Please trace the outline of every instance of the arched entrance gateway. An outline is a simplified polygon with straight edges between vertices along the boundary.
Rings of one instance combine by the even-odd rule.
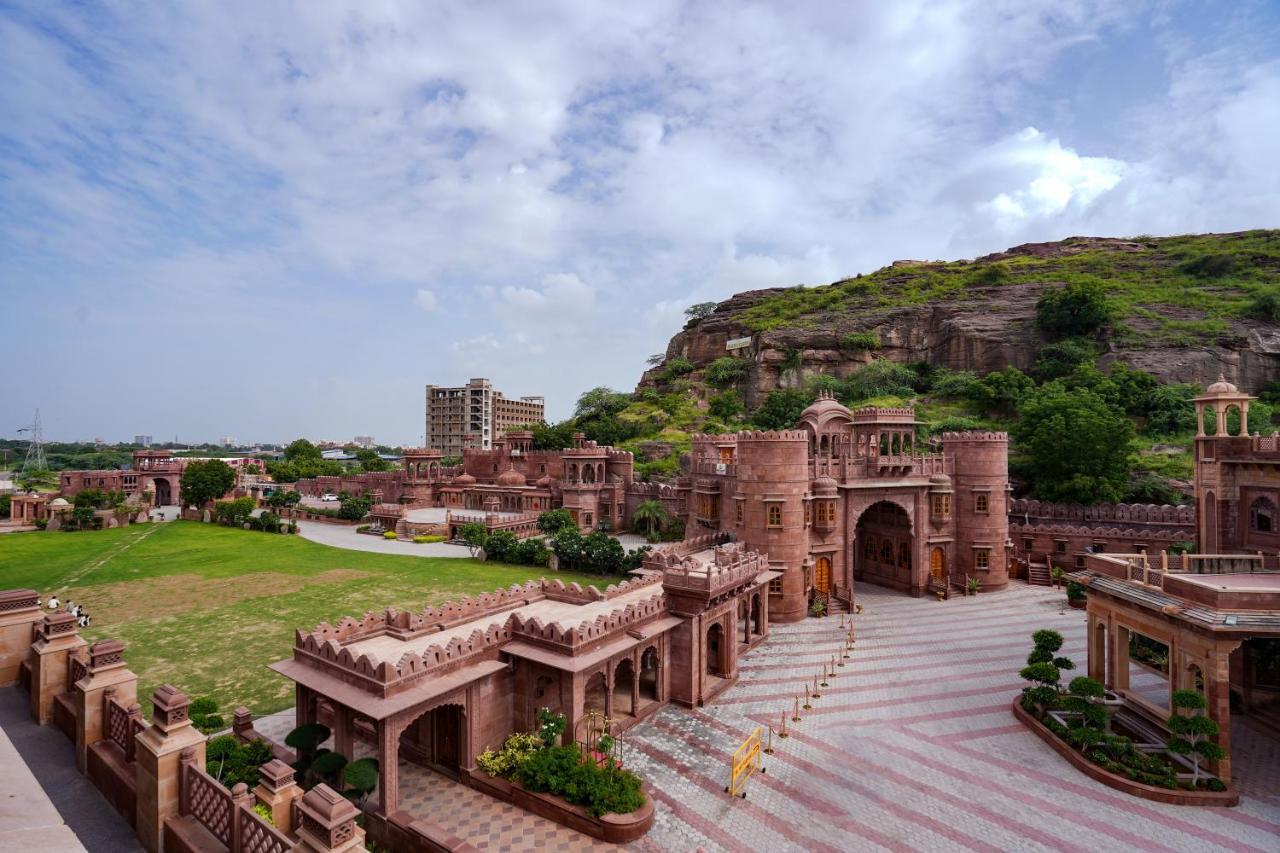
[[[916,551],[914,533],[910,517],[903,507],[893,501],[879,501],[866,509],[859,517],[856,527],[853,548],[855,579],[906,591],[912,591],[913,557]]]
[[[155,492],[155,504],[158,506],[168,506],[174,504],[172,488],[168,479],[163,477],[157,478],[153,481]]]
[[[434,770],[454,779],[458,778],[460,765],[463,760],[466,734],[465,709],[459,704],[444,704],[436,707],[422,714],[407,726],[399,738],[399,757],[403,760]]]

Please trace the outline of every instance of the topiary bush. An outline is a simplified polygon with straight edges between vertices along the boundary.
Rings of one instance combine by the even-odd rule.
[[[393,531],[387,531],[383,533],[383,538],[387,540],[393,540],[397,539],[397,534]]]
[[[416,544],[431,544],[445,541],[445,537],[441,535],[417,535],[419,536],[414,536],[412,541]]]

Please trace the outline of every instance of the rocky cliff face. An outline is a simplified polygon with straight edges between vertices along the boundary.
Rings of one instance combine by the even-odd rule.
[[[1153,291],[1176,302],[1213,301],[1215,292],[1239,302],[1268,285],[1280,286],[1280,232],[1247,232],[1275,235],[1277,256],[1250,257],[1248,282],[1187,280],[1196,293],[1179,295],[1178,265],[1186,266],[1186,257],[1164,240],[1138,241],[1079,237],[1059,243],[1029,244],[969,262],[899,262],[869,276],[803,292],[805,304],[819,306],[782,321],[768,319],[774,308],[795,303],[796,289],[776,288],[740,293],[719,304],[710,316],[689,322],[668,344],[666,360],[684,357],[700,368],[728,354],[748,361],[747,379],[739,386],[749,407],[757,406],[772,389],[800,385],[817,372],[842,377],[877,357],[985,373],[1011,365],[1028,371],[1044,342],[1034,324],[1035,304],[1046,288],[1058,287],[1083,266],[1105,281],[1111,270],[1126,302],[1112,329],[1100,337],[1102,365],[1119,360],[1168,382],[1210,383],[1221,373],[1251,393],[1280,378],[1280,325],[1236,312],[1237,316],[1152,300],[1143,303],[1146,271],[1166,289]],[[881,345],[871,352],[845,346],[846,335],[874,331]],[[645,373],[639,387],[656,385],[662,366]],[[923,281],[941,295],[920,299]],[[1236,235],[1208,235],[1198,240],[1225,240]]]

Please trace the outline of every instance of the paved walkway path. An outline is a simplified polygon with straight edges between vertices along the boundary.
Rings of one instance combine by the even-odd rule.
[[[466,558],[471,556],[468,547],[443,543],[417,544],[410,542],[385,539],[355,532],[355,527],[311,521],[298,521],[299,535],[309,540],[334,547],[378,553],[384,553],[404,556]]]
[[[39,851],[57,853],[88,850],[92,853],[131,853],[142,850],[129,826],[76,768],[73,744],[53,726],[38,726],[31,721],[27,694],[20,687],[0,688],[0,851]]]
[[[724,794],[728,757],[757,723],[779,725],[782,709],[790,710],[803,678],[813,675],[840,645],[839,616],[773,628],[770,641],[743,660],[741,681],[711,706],[696,710],[668,707],[624,739],[625,762],[652,783],[659,810],[654,829],[635,847],[646,850],[981,850],[1186,850],[1278,851],[1280,847],[1279,743],[1233,728],[1236,768],[1244,796],[1236,809],[1170,807],[1124,795],[1083,776],[1012,717],[1009,704],[1023,685],[1017,674],[1029,650],[1031,631],[1047,626],[1065,634],[1063,653],[1085,667],[1084,611],[1065,609],[1062,592],[1017,584],[1004,593],[947,601],[916,599],[862,584],[857,591],[865,612],[856,618],[857,642],[852,658],[785,740],[774,739],[775,755],[765,757],[766,774],[750,781],[747,800],[732,800]]]

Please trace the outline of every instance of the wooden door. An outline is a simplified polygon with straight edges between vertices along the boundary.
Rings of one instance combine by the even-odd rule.
[[[932,549],[930,557],[930,570],[933,579],[941,583],[945,583],[946,579],[945,554],[942,548],[936,547]]]
[[[456,705],[446,705],[432,711],[433,749],[435,763],[450,771],[456,772],[460,764],[461,752],[461,727],[462,719],[461,708]]]
[[[823,556],[817,559],[815,566],[814,586],[817,592],[824,594],[828,594],[830,590],[831,563],[828,557]]]

